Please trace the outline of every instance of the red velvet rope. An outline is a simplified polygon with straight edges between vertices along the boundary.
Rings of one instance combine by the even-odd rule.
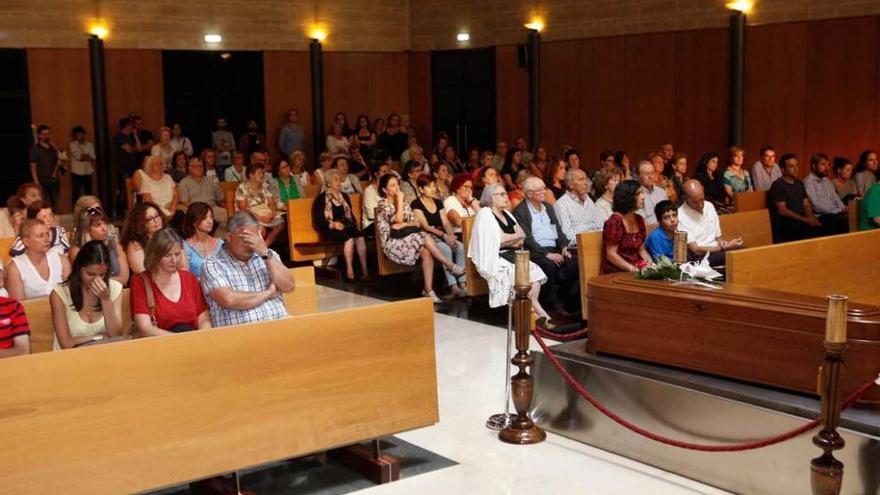
[[[573,340],[587,336],[588,332],[588,329],[581,330],[576,332],[566,333],[558,333],[536,326],[534,330],[543,337],[553,339],[559,341],[568,341]]]
[[[735,452],[761,448],[780,443],[803,434],[813,429],[821,423],[821,419],[816,419],[791,431],[762,440],[736,444],[724,445],[709,445],[692,443],[680,441],[656,434],[635,425],[612,412],[581,386],[561,364],[556,356],[550,350],[537,331],[533,331],[536,340],[552,364],[568,383],[585,399],[599,411],[617,423],[635,433],[655,441],[668,445],[684,449],[708,452]],[[875,386],[875,381],[871,380],[862,386],[843,403],[842,410],[846,409],[856,402]]]

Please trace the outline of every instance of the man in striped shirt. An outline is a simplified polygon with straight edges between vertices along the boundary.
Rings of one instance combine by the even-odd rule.
[[[29,327],[24,310],[20,303],[14,299],[0,296],[0,358],[22,355],[26,355],[30,353],[30,332]]]

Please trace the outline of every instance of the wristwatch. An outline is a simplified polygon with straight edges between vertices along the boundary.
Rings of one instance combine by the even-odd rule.
[[[272,254],[271,249],[269,249],[263,254],[261,254],[257,253],[258,256],[265,261],[270,259],[272,256]]]

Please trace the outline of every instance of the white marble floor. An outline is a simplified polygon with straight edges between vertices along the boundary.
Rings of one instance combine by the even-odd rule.
[[[502,443],[484,424],[488,416],[503,411],[505,345],[507,337],[502,329],[437,313],[435,330],[440,413],[440,422],[433,426],[400,434],[400,438],[456,461],[459,465],[361,491],[360,493],[440,495],[557,494],[572,490],[593,494],[637,495],[722,494],[727,493],[667,472],[551,434],[544,443],[530,446],[515,446]],[[319,300],[322,310],[382,302],[375,299],[322,287]]]

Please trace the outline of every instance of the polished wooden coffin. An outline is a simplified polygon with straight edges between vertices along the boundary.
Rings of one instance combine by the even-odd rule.
[[[823,343],[825,330],[826,302],[821,298],[727,283],[717,289],[659,281],[638,280],[631,274],[614,274],[593,278],[588,285],[589,323],[588,351],[622,356],[816,395],[818,368],[824,357]],[[850,303],[848,314],[848,343],[846,351],[846,365],[842,377],[842,392],[846,397],[880,372],[880,307]],[[865,404],[880,405],[880,394],[876,389],[862,400]]]

